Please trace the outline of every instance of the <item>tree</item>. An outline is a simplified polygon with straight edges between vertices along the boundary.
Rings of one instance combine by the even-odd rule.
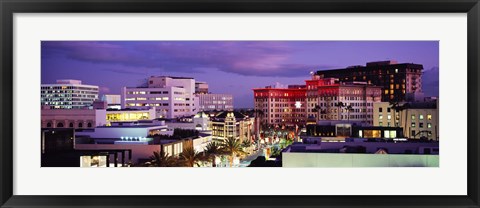
[[[199,166],[199,164],[198,162],[204,159],[202,154],[194,150],[193,146],[191,145],[187,145],[189,146],[184,147],[182,153],[180,153],[179,157],[185,166],[190,167],[194,167],[195,165]]]
[[[171,156],[169,156],[162,150],[160,151],[156,151],[152,153],[154,154],[150,157],[151,161],[151,165],[149,166],[158,167],[170,167],[175,166],[176,162],[175,158]]]
[[[408,111],[409,107],[410,109],[410,104],[408,103],[406,103],[398,107],[399,108],[399,112],[405,111],[405,119],[403,132],[403,136],[407,135],[406,134],[406,130],[409,125],[407,125]]]
[[[223,154],[222,153],[222,152],[220,144],[215,141],[213,141],[206,145],[206,147],[204,151],[204,153],[207,159],[211,160],[213,168],[214,167],[216,167],[216,160],[215,162],[216,156]]]
[[[346,105],[344,103],[340,101],[340,102],[335,103],[335,105],[337,108],[338,112],[337,117],[338,115],[337,120],[340,120],[340,109]]]
[[[350,117],[350,112],[354,111],[353,110],[353,107],[351,105],[347,105],[345,108],[345,109],[347,112],[347,120],[348,122],[350,118],[349,115]]]
[[[320,106],[316,104],[314,109],[312,109],[314,110],[312,111],[317,113],[317,120],[316,118],[317,121],[320,120],[320,114],[321,110],[322,110]]]
[[[233,160],[236,155],[242,155],[246,154],[243,150],[242,146],[239,140],[231,137],[224,140],[223,141],[221,145],[221,148],[223,152],[229,156],[229,163],[231,168],[233,164]]]
[[[257,137],[256,139],[258,143],[260,139],[260,134],[262,127],[261,120],[262,122],[264,114],[263,110],[257,109],[253,112],[255,112],[255,118],[257,126],[257,132],[256,136]]]
[[[399,103],[394,101],[391,101],[389,102],[390,108],[391,109],[394,111],[394,119],[393,119],[395,122],[394,126],[395,125],[397,128],[398,126],[396,124],[397,112],[399,112],[400,108],[401,108]],[[401,118],[398,119],[401,120]]]

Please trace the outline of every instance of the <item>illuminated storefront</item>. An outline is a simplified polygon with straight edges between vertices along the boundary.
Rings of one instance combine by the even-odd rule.
[[[155,118],[155,108],[150,108],[152,109],[142,110],[134,110],[130,109],[130,110],[125,109],[121,110],[110,109],[106,111],[106,117],[107,125],[110,125],[112,121],[113,122],[131,121],[146,120],[150,120]]]

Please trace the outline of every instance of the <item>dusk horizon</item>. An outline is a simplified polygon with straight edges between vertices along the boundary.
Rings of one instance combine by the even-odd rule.
[[[136,87],[140,85],[150,76],[192,77],[197,81],[207,82],[211,93],[233,94],[235,108],[253,108],[253,88],[260,88],[278,83],[282,85],[303,85],[310,76],[309,72],[344,68],[355,65],[364,65],[368,62],[394,60],[400,63],[409,63],[422,64],[427,75],[422,80],[426,83],[438,83],[438,41],[105,41],[101,42],[91,41],[42,41],[42,73],[41,80],[42,84],[51,84],[61,79],[72,79],[81,80],[84,84],[99,85],[100,95],[109,94],[121,94],[121,87]],[[425,96],[438,96],[438,88],[424,89]]]

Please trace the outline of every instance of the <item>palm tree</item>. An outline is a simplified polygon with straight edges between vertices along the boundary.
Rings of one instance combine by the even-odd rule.
[[[408,111],[409,107],[410,109],[410,104],[408,103],[406,103],[400,106],[399,107],[399,112],[401,112],[405,110],[406,111],[405,114],[405,120],[403,132],[403,136],[407,135],[405,134],[406,132],[406,128],[410,125],[407,125]]]
[[[160,151],[156,151],[152,153],[154,154],[150,157],[151,161],[151,166],[158,167],[170,167],[175,166],[175,164],[176,162],[174,157],[170,156],[169,156],[162,150]]]
[[[194,167],[195,165],[199,166],[198,162],[202,160],[204,158],[202,154],[194,150],[193,146],[191,145],[187,145],[189,146],[184,147],[182,152],[179,156],[185,166],[190,167]]]
[[[335,107],[336,106],[338,111],[337,115],[337,117],[338,115],[337,120],[340,120],[340,108],[344,107],[346,105],[344,103],[340,101],[340,102],[335,103]]]
[[[350,105],[349,105],[345,107],[345,109],[347,112],[347,121],[349,121],[350,112],[353,111],[353,107]]]
[[[216,167],[216,156],[220,155],[222,154],[221,147],[216,141],[213,141],[206,145],[206,147],[204,151],[205,156],[210,160],[211,160],[213,168],[214,167]]]
[[[398,126],[396,124],[397,112],[399,111],[400,107],[400,106],[399,102],[390,101],[389,103],[390,107],[390,110],[391,108],[394,112],[394,120],[395,124],[394,124],[397,128]],[[401,118],[398,119],[401,120]]]
[[[250,152],[250,148],[252,145],[252,143],[250,139],[247,139],[242,142],[242,147],[246,150],[244,151]]]
[[[242,155],[246,154],[243,150],[240,141],[234,138],[231,137],[226,139],[222,142],[221,147],[222,151],[229,156],[229,160],[230,166],[231,168],[233,164],[233,160],[236,155]]]
[[[256,139],[259,145],[260,136],[260,134],[262,127],[261,121],[262,121],[264,114],[263,110],[257,109],[255,111],[255,118],[257,122],[256,121],[257,126]]]
[[[316,118],[317,121],[320,120],[320,111],[322,110],[320,106],[317,104],[316,103],[314,110],[313,108],[313,112],[317,112],[317,120]]]
[[[246,148],[250,147],[252,144],[252,142],[248,139],[247,139],[242,142],[242,146]]]

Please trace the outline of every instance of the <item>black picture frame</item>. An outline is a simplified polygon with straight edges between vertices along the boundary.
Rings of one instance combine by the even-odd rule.
[[[478,120],[479,116],[478,103],[480,90],[479,89],[479,22],[480,5],[478,0],[411,0],[407,1],[395,0],[282,0],[257,0],[253,1],[231,0],[143,0],[139,1],[131,0],[71,0],[0,0],[1,14],[1,48],[0,61],[1,65],[0,102],[1,115],[0,169],[0,201],[1,207],[188,207],[346,207],[459,207],[480,207],[479,186],[479,135]],[[13,98],[13,20],[13,14],[18,13],[118,13],[116,12],[137,13],[155,13],[159,12],[172,13],[208,12],[217,13],[257,13],[261,12],[270,13],[324,13],[468,13],[468,19],[468,150],[468,194],[464,196],[296,196],[139,196],[35,196],[13,195],[13,152],[12,148],[13,140],[13,111],[14,107]]]

